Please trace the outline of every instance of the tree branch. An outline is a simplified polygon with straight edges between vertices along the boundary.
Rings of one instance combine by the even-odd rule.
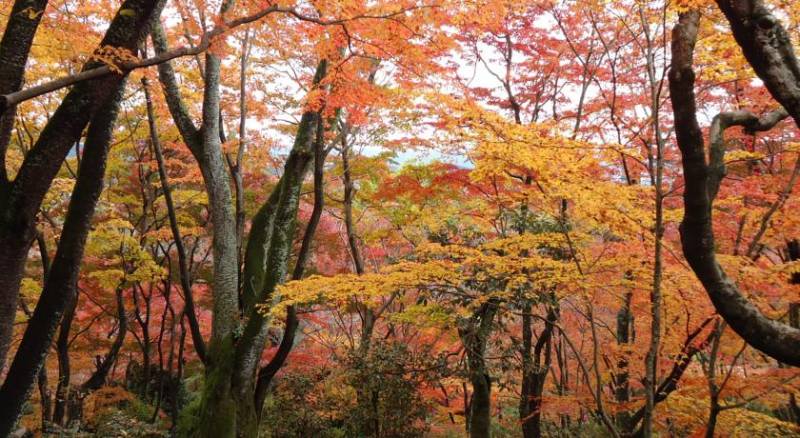
[[[710,160],[709,167],[710,172],[708,186],[709,198],[712,202],[716,198],[720,184],[726,173],[724,161],[725,147],[725,141],[724,134],[727,129],[734,126],[744,127],[746,131],[752,133],[770,130],[780,122],[789,116],[785,109],[781,108],[759,117],[748,111],[723,112],[714,117],[710,128],[709,135]]]
[[[800,330],[768,318],[740,292],[734,282],[729,279],[717,261],[712,224],[712,200],[709,196],[709,180],[713,178],[706,162],[703,137],[697,120],[694,87],[695,77],[692,65],[700,15],[696,10],[681,14],[672,34],[672,64],[669,77],[672,104],[675,118],[675,131],[682,158],[685,184],[684,195],[684,217],[680,227],[683,252],[690,266],[703,285],[716,309],[734,331],[752,346],[777,360],[796,366],[800,365],[800,351],[796,347],[800,342]]]
[[[205,363],[207,359],[204,339],[201,333],[194,306],[191,277],[188,266],[188,259],[176,216],[171,187],[169,183],[160,142],[158,135],[152,101],[147,80],[143,77],[142,82],[145,94],[148,119],[150,127],[150,137],[157,163],[163,193],[167,209],[169,222],[178,257],[178,262],[180,282],[184,294],[185,308],[183,313],[188,319],[193,343],[199,358]]]
[[[299,20],[326,26],[343,26],[350,21],[365,19],[391,19],[422,7],[404,8],[394,12],[381,15],[362,14],[347,18],[331,20],[327,20],[302,14],[294,8],[282,7],[274,4],[253,14],[229,21],[217,26],[202,36],[199,43],[194,46],[185,46],[160,52],[154,57],[133,61],[121,61],[113,65],[105,65],[83,71],[79,73],[62,77],[49,82],[14,92],[0,95],[0,116],[4,113],[7,109],[27,100],[85,81],[104,77],[112,74],[125,73],[138,69],[163,64],[173,59],[188,56],[195,56],[206,51],[215,39],[221,37],[227,32],[237,27],[257,21],[273,13],[282,13],[287,14]]]

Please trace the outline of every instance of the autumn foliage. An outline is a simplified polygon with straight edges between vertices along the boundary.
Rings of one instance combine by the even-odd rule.
[[[0,0],[4,33],[0,51],[0,436],[130,436],[285,437],[800,436],[800,231],[798,181],[800,171],[800,64],[796,56],[800,6],[781,0],[587,1],[406,0],[400,1]]]

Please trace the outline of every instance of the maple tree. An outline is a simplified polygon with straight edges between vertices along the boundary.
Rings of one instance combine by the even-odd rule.
[[[91,433],[101,436],[463,436],[791,436],[800,433],[798,334],[800,330],[800,224],[794,216],[800,167],[800,65],[794,52],[800,12],[782,0],[588,1],[295,1],[1,0],[4,25],[0,59],[0,435]]]

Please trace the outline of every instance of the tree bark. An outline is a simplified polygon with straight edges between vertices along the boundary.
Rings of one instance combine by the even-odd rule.
[[[773,97],[781,104],[800,127],[800,63],[795,55],[790,36],[777,17],[771,13],[762,0],[717,0],[717,4],[725,15],[730,25],[735,39],[747,60]]]
[[[46,363],[45,362],[41,368],[37,377],[37,384],[40,396],[41,422],[42,430],[44,430],[51,421],[51,406],[52,404],[51,393],[48,387],[48,380]]]
[[[349,157],[350,147],[348,139],[349,130],[346,126],[341,135],[341,155],[343,170],[343,215],[349,251],[355,273],[360,276],[365,273],[364,262],[359,245],[357,233],[353,216],[353,206],[356,189],[352,176],[352,170]],[[376,315],[374,310],[356,299],[355,305],[361,319],[361,331],[358,344],[355,353],[357,358],[365,365],[368,361],[376,319]],[[356,388],[357,400],[361,412],[365,413],[367,417],[363,423],[364,428],[360,433],[365,436],[379,436],[380,430],[380,420],[377,413],[373,407],[375,395],[368,387],[368,382],[363,382]]]
[[[116,337],[109,350],[100,362],[92,375],[80,386],[81,398],[89,393],[98,389],[105,384],[122,348],[128,329],[128,320],[126,312],[123,292],[125,290],[119,286],[115,292],[116,300],[118,324]]]
[[[213,305],[212,334],[207,353],[205,383],[200,405],[199,422],[193,431],[182,431],[210,437],[234,437],[237,430],[237,413],[247,407],[236,405],[231,383],[234,364],[235,338],[240,323],[239,298],[238,290],[239,276],[236,224],[230,181],[230,176],[222,150],[220,116],[220,96],[219,89],[221,60],[212,53],[206,53],[202,121],[200,129],[194,125],[182,100],[173,69],[169,63],[160,64],[158,69],[168,106],[174,121],[186,143],[199,165],[208,197],[212,228],[213,280],[212,285]],[[157,55],[167,52],[166,40],[160,26],[155,26],[152,38]],[[232,1],[225,1],[219,13],[223,14],[232,6]]]
[[[151,354],[152,342],[150,334],[151,304],[152,290],[152,286],[149,287],[150,292],[146,295],[143,287],[138,282],[133,284],[132,291],[132,296],[134,307],[134,317],[141,330],[141,337],[136,339],[139,343],[142,354],[142,366],[141,385],[138,389],[139,393],[145,400],[149,400],[149,394],[151,378],[152,364]],[[144,300],[144,316],[142,316],[140,302]],[[145,199],[145,203],[150,202]]]
[[[25,68],[33,40],[47,4],[47,0],[17,0],[12,7],[0,45],[0,93],[3,94],[19,90],[23,82]],[[13,334],[13,325],[17,308],[17,299],[24,261],[30,243],[23,239],[13,239],[14,246],[3,248],[8,244],[2,238],[5,234],[0,226],[0,304],[0,376],[5,368],[7,354],[10,347]],[[4,207],[4,195],[10,188],[6,167],[6,154],[13,128],[16,111],[16,106],[12,106],[0,115],[0,208]],[[8,239],[14,233],[9,233],[6,237]]]
[[[246,86],[247,88],[247,71],[249,60],[249,55],[251,50],[250,39],[250,30],[248,27],[245,32],[242,42],[239,78],[240,89],[239,108],[239,122],[238,137],[239,141],[235,164],[229,159],[229,165],[234,181],[236,200],[235,206],[236,212],[237,249],[239,256],[238,262],[240,267],[243,264],[244,250],[245,223],[246,219],[243,178],[244,168],[244,155],[247,143],[246,141],[247,97]]]
[[[86,397],[106,384],[109,375],[115,364],[123,345],[127,332],[127,326],[128,322],[125,308],[123,294],[124,290],[121,285],[115,291],[118,322],[117,334],[109,350],[102,359],[98,358],[95,370],[85,382],[76,388],[69,388],[69,365],[68,350],[65,350],[66,356],[66,374],[58,377],[64,377],[65,384],[61,384],[61,379],[57,389],[61,391],[61,395],[56,394],[61,403],[58,424],[67,425],[83,422],[83,402]],[[69,329],[67,329],[67,336],[69,335]],[[67,319],[66,313],[63,319]]]
[[[106,159],[125,83],[121,82],[114,93],[100,109],[92,120],[87,134],[86,147],[82,158],[79,177],[74,188],[54,260],[39,301],[29,322],[0,393],[0,437],[10,433],[21,413],[23,406],[32,388],[33,382],[43,363],[61,317],[71,296],[75,294],[84,247],[97,201],[103,188],[104,175]]]
[[[275,288],[285,280],[287,272],[287,266],[295,233],[295,226],[300,197],[300,190],[313,158],[313,144],[315,127],[320,116],[317,112],[306,112],[302,117],[293,149],[286,163],[283,174],[277,188],[276,204],[262,211],[272,217],[261,223],[270,224],[270,230],[252,230],[245,257],[245,292],[248,287],[248,278],[255,277],[247,273],[247,266],[259,265],[263,266],[263,280],[260,288],[254,290],[256,294],[249,298],[255,298],[249,307],[246,295],[245,303],[248,319],[241,338],[236,345],[233,383],[240,406],[246,408],[239,411],[245,417],[240,417],[241,425],[240,432],[241,436],[253,436],[257,426],[257,416],[255,412],[255,381],[258,364],[265,345],[269,319],[254,307],[254,303],[272,304],[278,297],[274,296]],[[255,260],[249,260],[252,254],[251,249],[257,246],[262,246],[256,253],[261,252],[262,265]],[[318,71],[318,79],[322,79],[326,69],[326,62],[322,62]],[[254,226],[258,221],[254,219]]]
[[[51,392],[49,388],[46,361],[46,356],[37,378],[37,385],[39,389],[41,413],[41,422],[42,430],[45,430],[52,421],[53,410],[52,408],[53,402]],[[43,279],[46,283],[50,268],[50,263],[46,240],[42,232],[38,232],[36,237],[41,259],[43,274]],[[28,317],[32,315],[23,307],[24,310]]]
[[[709,417],[707,421],[706,429],[705,434],[705,438],[714,438],[715,434],[714,433],[716,428],[719,412],[720,414],[718,399],[717,397],[711,396],[711,402],[712,408],[710,408]]]
[[[238,258],[236,244],[235,213],[233,209],[230,176],[224,160],[220,135],[219,108],[220,104],[219,87],[221,59],[210,53],[206,55],[205,86],[200,144],[191,149],[199,163],[209,200],[209,207],[213,226],[212,247],[214,263],[213,276],[213,287],[214,295],[211,349],[219,353],[219,347],[228,342],[238,322]]]
[[[99,108],[107,103],[123,86],[124,75],[113,74],[100,79],[78,83],[70,90],[41,133],[35,144],[26,156],[13,182],[0,184],[0,364],[4,362],[10,343],[20,284],[26,256],[35,235],[36,215],[44,197],[68,152],[80,138],[84,129]],[[146,34],[149,21],[160,12],[164,0],[127,0],[119,7],[123,14],[117,13],[100,45],[116,47],[134,52],[140,40]],[[89,62],[83,69],[90,69],[98,66],[99,62]]]
[[[794,392],[789,392],[788,411],[795,424],[800,425],[800,406]],[[800,302],[794,302],[789,304],[788,320],[790,326],[800,329]],[[793,239],[787,243],[787,249],[789,260],[794,261],[800,260],[800,241]],[[793,272],[790,278],[790,284],[796,285],[800,283],[800,272]]]
[[[648,156],[656,168],[650,171],[655,191],[655,207],[653,273],[652,285],[650,297],[651,305],[651,328],[649,348],[645,358],[645,410],[642,427],[645,437],[649,438],[652,434],[652,426],[655,407],[655,401],[658,383],[658,361],[662,330],[662,309],[663,247],[664,223],[663,214],[664,198],[663,179],[665,140],[662,134],[660,121],[663,75],[660,81],[656,74],[656,56],[651,35],[650,25],[646,18],[643,4],[638,4],[638,10],[646,43],[645,48],[646,68],[650,98],[650,119],[652,127],[656,152],[654,158],[648,147]],[[666,12],[662,15],[666,17]]]
[[[716,378],[717,362],[721,338],[726,323],[717,321],[715,328],[712,333],[713,339],[706,372],[709,392],[709,416],[707,422],[705,433],[705,438],[714,438],[715,428],[716,428],[718,416],[721,411],[721,407],[719,401],[720,393],[722,388],[717,383]],[[732,367],[736,364],[731,364]]]

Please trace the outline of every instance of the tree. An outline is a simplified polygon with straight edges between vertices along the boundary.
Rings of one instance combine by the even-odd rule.
[[[13,293],[3,299],[3,308],[15,310],[18,290],[24,259],[34,233],[34,216],[51,181],[71,146],[79,139],[86,124],[90,124],[86,142],[88,152],[84,158],[61,238],[43,291],[2,387],[3,414],[0,420],[0,434],[9,434],[16,421],[27,398],[71,293],[69,288],[74,288],[93,211],[103,185],[104,165],[124,84],[124,75],[115,75],[97,81],[84,83],[70,91],[42,133],[17,174],[16,178],[4,188],[5,224],[1,231],[4,251],[1,264],[8,268],[2,274],[4,289]],[[123,3],[100,47],[111,47],[133,51],[147,32],[149,22],[158,14],[162,3],[133,0]],[[0,345],[8,345],[10,333],[4,333],[0,339]]]
[[[71,430],[104,434],[114,422],[130,433],[168,433],[179,436],[324,435],[402,436],[585,435],[635,436],[796,435],[798,376],[790,347],[775,344],[775,332],[792,342],[798,319],[798,235],[799,125],[792,121],[797,67],[789,39],[800,22],[798,10],[767,1],[538,1],[268,2],[264,3],[172,1],[161,16],[162,1],[134,0],[111,6],[108,0],[56,3],[6,0],[0,68],[0,208],[0,315],[0,352],[11,366],[0,371],[0,425],[14,436]]]
[[[797,365],[800,361],[793,347],[800,337],[800,332],[788,325],[768,319],[763,313],[743,296],[736,285],[730,281],[716,259],[711,218],[712,205],[721,179],[724,175],[724,144],[712,152],[710,162],[706,161],[703,137],[697,120],[692,63],[698,28],[699,12],[691,11],[681,15],[679,23],[673,31],[672,46],[672,69],[670,73],[670,85],[678,142],[681,149],[686,187],[684,193],[685,213],[681,228],[684,255],[704,286],[716,308],[730,326],[752,346],[783,362]],[[797,71],[797,63],[783,29],[773,15],[769,14],[761,2],[737,2],[729,4],[720,2],[721,8],[731,23],[736,38],[757,74],[762,78],[773,96],[781,102],[790,114],[798,109],[791,102],[792,87],[779,87],[776,74]],[[762,122],[756,117],[747,117],[748,125],[756,127],[770,122]],[[778,44],[779,49],[769,48],[765,43],[773,38]],[[771,59],[774,66],[769,68],[759,59]],[[743,36],[746,30],[760,36],[756,38]]]

